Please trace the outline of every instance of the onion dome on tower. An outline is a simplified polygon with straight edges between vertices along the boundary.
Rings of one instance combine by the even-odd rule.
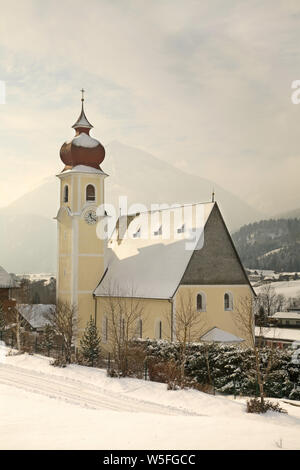
[[[68,170],[78,165],[83,165],[92,167],[100,170],[100,165],[105,157],[105,150],[100,142],[89,135],[90,130],[93,128],[86,117],[84,110],[84,90],[81,90],[82,94],[82,106],[81,113],[76,123],[71,127],[75,129],[76,134],[72,140],[63,144],[60,150],[60,157],[65,165],[65,167],[63,171]]]

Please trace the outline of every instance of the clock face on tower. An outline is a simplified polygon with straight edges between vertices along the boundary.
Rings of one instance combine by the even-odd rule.
[[[96,224],[97,220],[97,216],[95,210],[90,209],[90,210],[87,211],[84,216],[84,220],[85,220],[87,224],[92,225]]]

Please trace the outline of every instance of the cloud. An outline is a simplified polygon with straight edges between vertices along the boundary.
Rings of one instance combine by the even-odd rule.
[[[58,153],[60,145],[72,135],[71,127],[79,111],[79,90],[83,85],[87,90],[86,108],[88,116],[95,127],[94,134],[105,144],[114,139],[146,150],[177,166],[184,165],[187,171],[215,181],[268,213],[296,207],[298,203],[298,184],[294,176],[300,169],[298,134],[300,107],[290,104],[291,82],[298,78],[300,5],[297,1],[213,1],[207,2],[174,0],[161,2],[88,0],[84,3],[70,0],[41,2],[29,0],[22,2],[12,0],[2,6],[0,26],[2,32],[0,78],[7,81],[7,104],[0,106],[2,125],[0,131],[2,148],[21,162],[25,156],[37,164],[27,169],[23,166],[28,181],[54,173],[60,168]],[[2,194],[3,203],[10,198]],[[4,173],[0,178],[5,181]]]

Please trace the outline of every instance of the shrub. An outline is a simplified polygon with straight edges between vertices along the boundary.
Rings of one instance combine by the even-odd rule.
[[[58,367],[65,368],[67,364],[66,365],[66,361],[65,358],[61,357],[58,358],[50,362],[50,366],[51,365],[55,367]]]
[[[283,409],[278,402],[274,403],[270,401],[266,400],[262,403],[260,399],[256,398],[253,398],[248,400],[246,404],[247,406],[247,413],[259,413],[257,414],[265,413],[268,411],[273,411],[283,413],[288,413]]]
[[[296,387],[298,388],[294,388],[289,395],[289,397],[288,398],[292,400],[300,400],[300,387]]]
[[[122,375],[121,373],[117,373],[119,372],[113,368],[109,368],[111,369],[107,369],[107,376],[109,377],[116,378],[116,377],[120,378]]]

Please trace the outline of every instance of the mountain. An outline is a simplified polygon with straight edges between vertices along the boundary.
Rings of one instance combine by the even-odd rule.
[[[35,214],[16,214],[7,209],[0,211],[0,229],[1,237],[0,256],[1,262],[9,272],[13,272],[21,274],[31,272],[45,272],[47,273],[56,271],[56,225],[55,221]]]
[[[102,167],[110,176],[106,181],[106,202],[112,203],[118,208],[118,197],[128,195],[128,212],[132,203],[143,204],[150,208],[151,203],[183,203],[207,201],[211,199],[212,190],[214,189],[219,206],[230,230],[238,229],[242,225],[262,218],[261,214],[233,194],[213,182],[195,175],[187,173],[163,161],[144,151],[115,142],[111,142],[106,148],[107,155]],[[55,272],[56,260],[56,227],[53,218],[57,213],[59,202],[59,180],[53,176],[45,181],[38,187],[15,201],[5,208],[0,209],[0,227],[1,233],[0,260],[2,265],[11,272]],[[58,158],[58,168],[60,163]]]
[[[259,222],[246,225],[240,228],[240,230],[233,234],[233,240],[243,263],[247,268],[258,269],[273,270],[279,272],[293,272],[300,271],[300,219],[273,219],[269,220],[263,220]]]

